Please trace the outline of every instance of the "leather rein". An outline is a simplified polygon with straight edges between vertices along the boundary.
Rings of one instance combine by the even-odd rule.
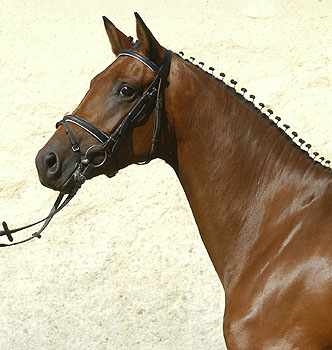
[[[64,116],[63,119],[56,124],[56,128],[63,125],[72,145],[72,149],[77,159],[74,170],[69,178],[74,177],[75,183],[74,187],[63,201],[64,194],[60,192],[48,216],[43,219],[31,224],[15,229],[9,229],[6,222],[2,223],[3,228],[0,232],[0,236],[6,236],[10,242],[13,242],[12,234],[44,222],[40,229],[27,238],[17,242],[5,244],[0,244],[0,247],[5,247],[17,245],[31,240],[35,238],[41,238],[41,234],[49,224],[53,217],[69,203],[86,180],[91,171],[95,168],[102,166],[111,154],[116,172],[108,177],[114,177],[119,170],[118,167],[116,153],[128,130],[134,127],[141,117],[154,102],[155,106],[154,128],[150,152],[148,159],[139,164],[146,164],[150,162],[156,151],[156,146],[158,142],[161,128],[162,98],[163,87],[167,84],[167,79],[170,67],[171,59],[171,52],[165,49],[165,58],[160,68],[154,63],[135,51],[131,50],[124,50],[119,53],[117,57],[128,56],[137,59],[150,69],[156,73],[156,77],[117,128],[108,137],[108,135],[85,120],[77,116],[72,114]],[[77,125],[94,137],[100,143],[90,146],[83,154],[69,123]],[[96,165],[89,156],[93,149],[97,149],[104,154],[103,160]]]

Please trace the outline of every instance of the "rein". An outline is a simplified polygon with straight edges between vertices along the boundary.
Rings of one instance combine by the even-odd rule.
[[[109,136],[85,120],[77,116],[72,114],[64,116],[63,119],[56,124],[56,128],[63,125],[72,145],[72,149],[77,159],[74,170],[69,178],[74,177],[75,184],[69,195],[63,200],[64,194],[60,192],[48,216],[43,219],[31,224],[15,229],[9,229],[6,222],[2,223],[3,228],[0,232],[0,236],[6,236],[10,242],[13,242],[12,234],[44,222],[40,229],[27,238],[17,242],[6,244],[0,244],[0,247],[5,247],[12,246],[27,242],[35,238],[41,238],[41,234],[49,224],[53,217],[67,205],[76,194],[85,181],[92,170],[103,165],[106,161],[109,155],[111,155],[115,166],[115,173],[107,176],[112,177],[119,171],[116,153],[128,129],[134,126],[150,105],[155,101],[155,109],[154,128],[150,152],[148,159],[138,164],[146,164],[150,162],[156,151],[156,146],[158,142],[161,126],[162,98],[162,92],[163,82],[167,83],[167,79],[170,67],[171,59],[171,52],[165,49],[165,58],[160,68],[151,61],[133,50],[125,50],[120,52],[117,57],[128,56],[137,59],[150,69],[156,73],[156,77],[142,95],[138,102],[134,106],[116,129]],[[70,127],[69,123],[76,124],[95,138],[100,144],[90,146],[83,155],[73,132]],[[104,157],[101,163],[95,164],[89,158],[89,153],[94,149],[98,149],[104,153]]]

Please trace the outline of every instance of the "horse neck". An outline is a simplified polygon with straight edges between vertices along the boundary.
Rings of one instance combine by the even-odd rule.
[[[266,213],[268,199],[282,196],[285,205],[291,204],[291,197],[300,196],[303,200],[314,193],[319,192],[331,178],[322,166],[316,164],[274,125],[256,109],[233,91],[213,78],[209,74],[177,57],[174,57],[169,78],[170,86],[166,94],[166,108],[168,115],[169,128],[172,128],[176,145],[176,157],[170,163],[174,168],[183,187],[204,243],[224,287],[234,281],[241,271],[251,249],[261,234],[259,228]],[[280,211],[277,202],[271,210]],[[316,184],[311,189],[308,183]]]

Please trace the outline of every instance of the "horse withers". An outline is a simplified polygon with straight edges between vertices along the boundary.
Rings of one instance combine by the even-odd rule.
[[[155,158],[162,158],[174,169],[182,185],[193,212],[200,234],[225,291],[224,333],[228,350],[314,349],[332,349],[332,182],[331,169],[314,160],[264,113],[236,90],[194,64],[163,48],[157,41],[137,13],[136,14],[138,42],[134,42],[104,17],[104,23],[113,52],[117,57],[113,63],[91,81],[90,89],[73,113],[59,122],[56,132],[37,155],[36,162],[41,183],[57,191],[69,194],[77,184],[101,174],[112,176],[120,169],[134,163],[146,163]]]

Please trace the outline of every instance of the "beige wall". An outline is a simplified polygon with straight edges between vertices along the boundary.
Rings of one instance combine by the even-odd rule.
[[[48,211],[56,195],[39,184],[34,165],[34,158],[38,150],[53,132],[55,123],[64,114],[73,110],[87,89],[91,78],[113,60],[101,18],[105,14],[121,29],[129,35],[135,35],[134,11],[138,11],[161,43],[174,51],[183,50],[187,56],[194,56],[226,74],[226,80],[237,79],[239,88],[244,86],[275,112],[317,150],[332,159],[331,133],[332,129],[332,7],[328,1],[297,0],[288,5],[289,1],[204,1],[200,0],[172,1],[67,1],[1,0],[0,17],[1,112],[0,125],[0,218],[15,226],[37,219]],[[145,167],[130,167],[111,180],[102,177],[87,183],[74,200],[52,223],[42,240],[0,251],[0,349],[81,349],[225,349],[222,338],[223,292],[200,238],[181,189],[171,169],[158,160]]]

